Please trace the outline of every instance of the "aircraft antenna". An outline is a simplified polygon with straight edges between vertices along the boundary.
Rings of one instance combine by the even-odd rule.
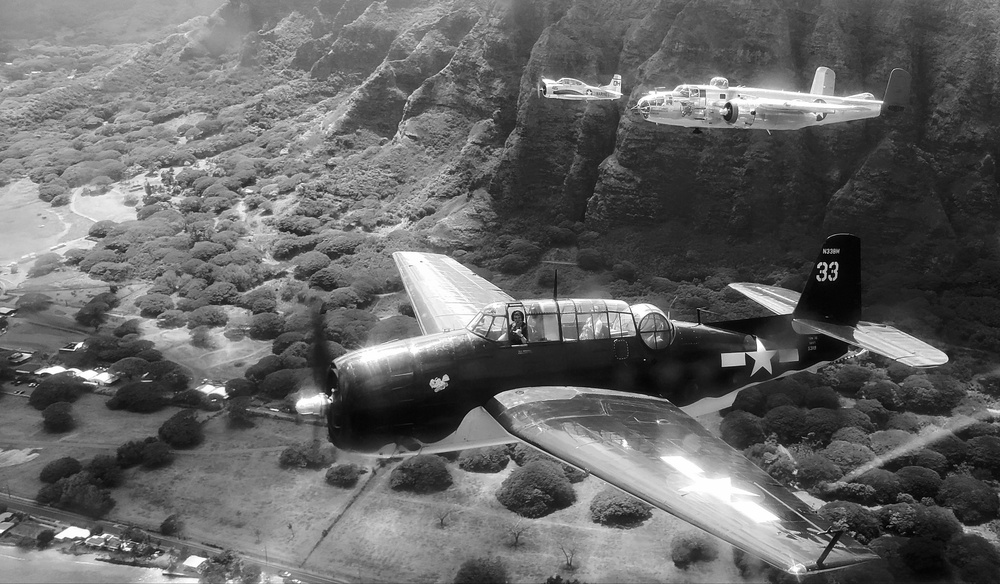
[[[558,269],[554,269],[553,295],[553,300],[557,302],[558,279]]]

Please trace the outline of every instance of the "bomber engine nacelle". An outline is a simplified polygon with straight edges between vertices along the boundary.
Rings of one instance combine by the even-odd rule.
[[[736,101],[728,101],[722,107],[720,111],[723,120],[730,125],[742,124],[746,126],[752,125],[756,116],[756,111],[752,104],[745,102],[739,103]]]

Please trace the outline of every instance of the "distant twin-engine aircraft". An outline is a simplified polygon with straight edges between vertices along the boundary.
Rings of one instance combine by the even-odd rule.
[[[326,414],[330,440],[340,448],[363,451],[398,439],[421,444],[424,452],[462,449],[522,440],[793,574],[836,569],[879,557],[813,512],[787,489],[689,416],[689,411],[724,407],[718,399],[743,387],[825,364],[862,348],[915,367],[937,366],[948,361],[946,354],[895,328],[861,321],[861,241],[850,233],[830,236],[821,249],[803,292],[756,284],[732,284],[733,288],[771,311],[774,315],[704,324],[674,320],[654,305],[588,298],[517,300],[447,255],[401,251],[393,254],[423,336],[363,348],[330,361],[320,341],[315,376],[320,392],[295,404],[300,414]]]
[[[600,86],[592,86],[572,78],[562,78],[555,80],[544,78],[539,82],[537,89],[539,95],[546,98],[570,100],[613,100],[621,97],[621,78],[620,74],[615,74],[608,85]]]
[[[637,112],[645,119],[653,123],[695,128],[729,128],[775,130],[793,130],[808,127],[877,117],[885,111],[900,111],[907,106],[909,96],[910,74],[898,68],[891,70],[883,102],[876,100],[873,94],[867,92],[844,97],[833,96],[835,73],[827,67],[819,67],[816,71],[810,93],[805,93],[763,88],[740,87],[730,88],[727,78],[715,77],[706,85],[681,84],[671,91],[659,88],[640,98],[632,110]]]

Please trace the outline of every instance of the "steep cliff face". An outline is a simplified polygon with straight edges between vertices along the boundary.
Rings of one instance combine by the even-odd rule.
[[[960,238],[998,215],[991,201],[997,193],[995,165],[998,6],[988,2],[780,0],[636,0],[612,3],[588,0],[482,2],[230,1],[219,10],[216,31],[246,30],[241,42],[245,62],[254,63],[253,48],[284,43],[287,58],[255,61],[308,69],[315,80],[353,89],[349,105],[330,131],[346,134],[363,128],[392,140],[384,148],[410,150],[435,160],[437,170],[468,166],[493,168],[464,186],[455,181],[450,193],[487,186],[495,212],[514,221],[583,221],[598,230],[656,225],[675,219],[706,233],[751,240],[823,226],[857,230],[880,242],[900,244],[899,231],[932,232],[946,238]],[[912,111],[889,118],[772,135],[756,132],[714,131],[700,135],[646,123],[629,112],[627,106],[649,89],[726,74],[732,83],[805,89],[816,65],[836,68],[838,94],[871,91],[880,95],[891,67],[904,67],[914,75]],[[628,101],[581,104],[536,99],[533,86],[541,75],[570,75],[603,83],[614,72],[622,72]],[[478,144],[491,146],[485,158],[481,147],[467,148],[471,129],[487,123],[490,139],[477,131]],[[899,225],[889,230],[884,219],[897,215]],[[476,159],[463,162],[452,157],[458,151]],[[429,172],[424,185],[441,182]],[[293,12],[300,26],[287,25]]]

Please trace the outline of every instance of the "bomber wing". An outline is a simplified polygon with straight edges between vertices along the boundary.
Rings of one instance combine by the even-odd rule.
[[[464,328],[475,315],[486,305],[498,301],[508,302],[514,299],[496,286],[453,259],[445,255],[419,252],[394,252],[393,257],[423,334],[429,334]]]
[[[767,98],[748,98],[754,105],[758,115],[771,112],[817,114],[827,114],[843,112],[863,112],[871,110],[871,106],[861,105],[830,103],[794,99],[788,100],[783,100]],[[872,104],[877,106],[879,102],[873,100]]]
[[[486,409],[513,435],[564,461],[590,472],[615,486],[722,539],[747,552],[793,574],[840,568],[875,559],[879,557],[847,536],[832,531],[830,525],[773,478],[668,401],[638,394],[573,387],[533,387],[503,392],[490,401]]]

